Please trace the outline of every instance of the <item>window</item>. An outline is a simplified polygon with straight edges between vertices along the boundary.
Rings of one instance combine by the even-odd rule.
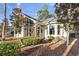
[[[49,33],[50,35],[55,33],[55,30],[53,25],[50,25],[49,29]]]
[[[57,32],[58,36],[60,33],[60,25],[58,25],[57,28],[58,31]]]

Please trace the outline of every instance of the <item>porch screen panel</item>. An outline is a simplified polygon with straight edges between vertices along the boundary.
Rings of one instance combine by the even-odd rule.
[[[59,36],[60,32],[60,25],[58,25],[57,28],[58,29],[57,33]]]
[[[55,29],[53,25],[50,25],[49,29],[49,33],[50,35],[55,34]]]

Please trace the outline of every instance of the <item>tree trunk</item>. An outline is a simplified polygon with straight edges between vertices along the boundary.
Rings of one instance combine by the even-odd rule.
[[[14,28],[14,38],[16,38],[15,27]]]
[[[5,37],[5,31],[4,26],[5,28],[4,23],[3,21],[3,26],[2,30],[3,28],[2,33],[2,39],[6,38]]]
[[[69,44],[69,30],[70,32],[69,28],[69,24],[67,24],[67,47]]]
[[[19,32],[18,34],[18,40],[19,38]]]
[[[18,34],[17,41],[19,38],[19,33],[17,29],[17,36]]]
[[[67,47],[69,44],[69,32],[67,30]]]
[[[3,26],[2,35],[2,39],[5,39],[5,29],[6,17],[6,2],[4,5],[4,17]]]

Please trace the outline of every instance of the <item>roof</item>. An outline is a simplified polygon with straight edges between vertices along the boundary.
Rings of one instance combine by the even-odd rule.
[[[52,17],[50,18],[46,19],[42,22],[45,24],[52,23],[57,23],[57,22],[56,18]]]
[[[19,14],[16,15],[19,15],[20,14],[24,16],[25,17],[27,17],[35,21],[36,21],[36,19],[24,13],[22,13],[20,7],[17,6],[17,7],[13,9],[16,10],[18,7],[19,10]],[[17,14],[15,12],[12,13]]]
[[[24,15],[28,17],[34,19],[32,20],[36,20],[36,19],[28,15],[23,13]]]

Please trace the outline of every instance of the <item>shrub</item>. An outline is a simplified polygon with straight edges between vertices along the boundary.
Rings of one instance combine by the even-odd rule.
[[[48,36],[48,41],[53,41],[51,40],[56,39],[52,36]]]
[[[9,41],[4,41],[0,43],[0,55],[3,56],[15,56],[20,54],[20,51],[21,45],[19,41],[13,41],[15,42],[11,41],[13,42]]]
[[[27,46],[31,45],[35,45],[41,43],[44,38],[38,37],[23,37],[25,38],[21,38],[21,41],[23,45],[27,45]]]

